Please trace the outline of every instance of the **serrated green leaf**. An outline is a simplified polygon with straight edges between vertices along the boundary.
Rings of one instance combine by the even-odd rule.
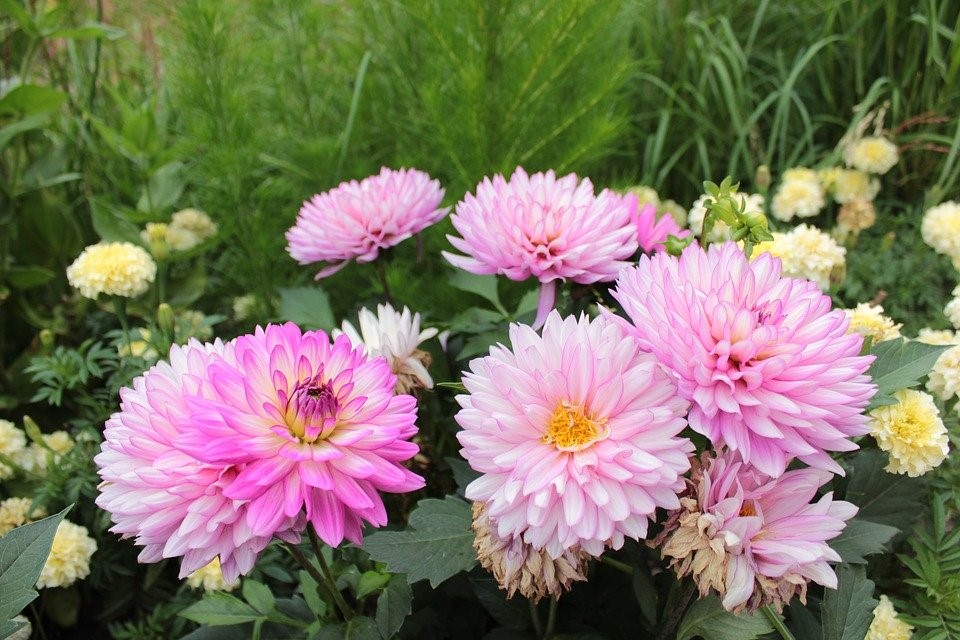
[[[325,617],[327,610],[327,605],[321,594],[319,585],[313,577],[306,571],[300,571],[299,574],[301,591],[305,601],[312,612],[316,614],[318,618]]]
[[[821,640],[863,640],[873,618],[873,610],[878,602],[873,597],[874,583],[866,577],[864,566],[853,566],[842,564],[837,567],[838,589],[826,589],[821,609],[821,623],[822,627]]]
[[[711,596],[696,601],[686,613],[678,628],[676,640],[688,640],[698,637],[708,640],[752,640],[774,630],[762,613],[746,614],[734,614],[725,610],[717,597]]]
[[[467,486],[474,480],[481,475],[470,467],[468,463],[459,457],[448,456],[443,459],[449,464],[452,471],[457,488],[458,495],[465,497],[465,491]]]
[[[203,599],[181,611],[179,615],[195,622],[211,626],[235,625],[266,618],[250,605],[222,591],[215,591],[205,595]]]
[[[400,629],[412,609],[412,591],[405,575],[401,574],[391,575],[390,581],[377,600],[376,621],[380,634],[384,638],[392,638]]]
[[[266,615],[275,609],[276,601],[272,593],[268,587],[262,583],[249,579],[244,579],[242,585],[242,594],[245,600],[255,609],[260,613]]]
[[[866,563],[866,556],[884,551],[885,545],[898,533],[900,529],[886,525],[854,518],[848,522],[845,528],[838,537],[828,541],[829,545],[839,554],[844,562],[858,564]]]
[[[316,640],[382,640],[382,637],[378,629],[377,624],[373,619],[363,616],[359,616],[354,618],[347,623],[340,623],[332,625],[324,625],[316,636]]]
[[[395,573],[405,573],[411,583],[424,579],[429,579],[431,586],[435,587],[457,573],[471,569],[476,563],[476,555],[473,548],[474,535],[471,526],[472,517],[470,504],[456,497],[448,496],[444,500],[432,499],[421,500],[410,516],[409,529],[402,531],[378,531],[366,538],[363,547],[374,560],[386,563],[388,570]]]
[[[0,621],[7,622],[20,613],[23,608],[37,597],[38,593],[34,588],[51,549],[55,534],[60,523],[72,505],[57,514],[17,528],[0,537]]]
[[[326,292],[320,287],[279,288],[281,318],[286,321],[291,321],[307,329],[321,329],[329,332],[334,326],[334,318]]]
[[[904,474],[894,474],[883,470],[887,463],[887,453],[875,450],[864,450],[857,453],[852,462],[852,470],[848,473],[849,481],[846,488],[844,499],[858,506],[857,519],[883,524],[905,530],[926,510],[923,502],[925,482],[923,478],[912,478]]]
[[[356,595],[358,599],[362,598],[384,587],[390,581],[390,575],[374,571],[367,571],[361,574],[357,584]]]
[[[897,403],[893,395],[899,389],[914,387],[920,379],[929,373],[939,356],[953,345],[930,345],[916,341],[908,342],[902,339],[880,342],[871,350],[876,359],[867,372],[879,388],[866,409]]]

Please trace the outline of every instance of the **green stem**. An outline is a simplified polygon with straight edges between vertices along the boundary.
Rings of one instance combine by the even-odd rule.
[[[380,281],[386,301],[393,306],[393,301],[387,278],[385,261],[381,259],[377,261],[378,270]]]
[[[762,606],[761,610],[774,628],[784,640],[796,640],[790,631],[786,626],[783,620],[769,605]]]
[[[554,595],[551,599],[546,628],[543,637],[544,640],[549,640],[553,637],[556,625],[558,608],[558,597]]]
[[[623,562],[616,560],[605,555],[600,557],[600,562],[616,569],[628,575],[633,575],[634,571],[633,567]]]
[[[158,260],[157,263],[158,268],[157,279],[158,305],[166,301],[166,289],[168,270],[168,265],[167,260]]]
[[[284,542],[285,546],[290,553],[315,581],[324,588],[325,591],[329,591],[325,577],[318,570],[314,564],[310,562],[297,545],[289,542]]]
[[[332,595],[337,606],[346,620],[349,621],[355,616],[355,612],[351,609],[344,599],[340,591],[337,587],[336,582],[329,567],[324,558],[318,538],[312,526],[307,527],[310,542],[322,571],[325,577],[325,581]]]
[[[543,627],[536,604],[532,601],[529,601],[529,607],[531,619],[535,633],[538,638],[543,638]]]
[[[114,311],[118,318],[125,338],[129,353],[132,355],[132,343],[129,325],[125,309],[126,305],[126,299],[120,296],[113,296],[112,299]]]

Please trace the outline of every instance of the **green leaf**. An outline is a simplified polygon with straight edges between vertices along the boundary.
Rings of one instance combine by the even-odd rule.
[[[319,618],[325,617],[327,610],[327,605],[321,594],[319,585],[313,577],[307,572],[302,570],[299,572],[300,584],[300,588],[304,599],[311,611],[315,613]]]
[[[908,342],[902,339],[881,342],[873,348],[872,353],[877,357],[867,372],[878,386],[878,390],[868,406],[867,410],[880,406],[897,404],[893,394],[900,389],[913,387],[918,384],[920,379],[928,374],[939,356],[953,345],[930,345],[915,341]]]
[[[696,601],[686,613],[678,628],[676,640],[687,640],[701,636],[705,640],[751,640],[775,630],[761,612],[750,614],[734,614],[725,610],[717,597],[711,596]]]
[[[242,585],[242,593],[245,600],[255,609],[262,614],[266,615],[273,611],[276,605],[276,601],[272,593],[268,587],[262,583],[249,579],[244,579]]]
[[[465,491],[467,486],[474,480],[480,477],[480,473],[471,468],[467,462],[458,457],[450,456],[444,458],[451,468],[457,488],[457,494],[465,498]]]
[[[0,152],[4,149],[16,135],[40,128],[45,124],[48,119],[48,114],[38,114],[20,120],[0,128]]]
[[[471,577],[469,581],[477,599],[487,612],[503,627],[520,630],[527,629],[531,626],[529,603],[524,597],[507,598],[507,594],[492,577]]]
[[[328,331],[334,327],[334,318],[326,292],[319,287],[279,288],[280,299],[280,314],[282,319],[291,321],[307,329],[321,329]]]
[[[449,280],[451,285],[460,290],[478,295],[488,301],[504,316],[509,316],[508,312],[501,302],[499,297],[496,276],[485,276],[477,275],[461,270],[457,270],[451,274]]]
[[[865,567],[842,564],[837,567],[838,589],[826,589],[821,608],[822,640],[863,640],[873,618],[873,610],[878,602],[873,597],[874,583],[866,577]]]
[[[0,5],[6,14],[14,19],[22,30],[27,34],[33,37],[39,36],[40,32],[35,21],[18,0],[0,0]]]
[[[203,599],[181,611],[179,615],[198,623],[213,626],[235,625],[266,618],[250,605],[222,591],[215,591],[205,595]]]
[[[45,86],[26,84],[21,84],[13,89],[0,100],[0,115],[13,115],[21,118],[50,112],[59,109],[67,99],[67,93]]]
[[[7,281],[14,287],[20,290],[34,288],[40,286],[54,279],[56,276],[53,271],[39,266],[14,266],[7,269]]]
[[[150,177],[148,183],[144,188],[137,204],[137,210],[154,214],[170,209],[176,205],[184,190],[185,184],[181,174],[183,163],[179,161],[174,161],[160,167]]]
[[[857,519],[883,524],[905,530],[925,511],[926,507],[923,501],[925,482],[923,478],[912,478],[904,474],[889,473],[883,469],[887,463],[887,454],[877,450],[864,450],[857,453],[853,460],[844,499],[858,506]]]
[[[102,240],[110,242],[117,241],[125,241],[140,244],[140,229],[127,219],[119,208],[103,199],[94,197],[89,200],[91,211],[92,222],[95,230]]]
[[[384,638],[392,638],[400,629],[412,609],[412,591],[405,575],[401,574],[391,575],[390,581],[377,600],[376,621],[380,634]]]
[[[397,573],[405,573],[411,583],[424,579],[429,579],[431,586],[435,587],[458,572],[471,569],[476,563],[476,555],[473,546],[474,534],[471,528],[472,516],[470,504],[456,497],[448,496],[442,500],[428,499],[421,500],[409,518],[409,529],[404,531],[378,531],[366,538],[363,547],[374,560],[386,563],[389,571]]]
[[[34,588],[51,549],[58,526],[72,506],[57,514],[17,528],[0,537],[0,621],[7,623],[39,595]]]
[[[390,581],[390,574],[381,573],[376,571],[365,571],[360,577],[357,585],[356,594],[357,600],[383,588]]]
[[[845,528],[838,537],[828,541],[829,545],[840,555],[844,562],[860,564],[866,562],[865,556],[885,551],[885,546],[900,530],[896,528],[886,525],[854,518],[848,522]]]

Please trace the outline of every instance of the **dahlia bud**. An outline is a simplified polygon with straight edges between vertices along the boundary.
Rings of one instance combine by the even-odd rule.
[[[494,524],[488,517],[486,503],[478,501],[473,503],[473,529],[476,535],[474,545],[480,564],[492,574],[509,598],[518,592],[535,604],[546,596],[558,597],[571,588],[573,582],[587,579],[585,573],[589,556],[578,548],[567,551],[554,560],[545,550],[537,550],[519,538],[502,538],[497,535]]]

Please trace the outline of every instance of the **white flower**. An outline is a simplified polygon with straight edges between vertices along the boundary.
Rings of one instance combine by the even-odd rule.
[[[930,209],[925,213],[921,226],[921,234],[926,243],[939,253],[955,258],[960,257],[960,203],[953,201],[948,201]]]
[[[846,250],[832,238],[815,227],[802,224],[787,233],[774,232],[774,240],[760,243],[755,247],[753,256],[757,256],[764,252],[768,252],[781,259],[783,276],[802,278],[815,282],[824,290],[828,289],[832,281],[841,279],[845,264]]]
[[[864,172],[853,170],[839,169],[832,176],[832,191],[834,199],[837,203],[842,204],[854,200],[860,200],[873,201],[880,189],[880,181]]]
[[[807,172],[813,174],[812,179],[806,178],[800,178],[786,179],[782,181],[771,203],[771,214],[777,219],[786,222],[795,216],[802,218],[816,216],[826,204],[824,190],[813,172],[808,170],[801,174],[798,170],[793,170],[795,175],[807,176]]]
[[[333,330],[333,338],[342,333],[347,335],[353,344],[365,346],[368,354],[384,356],[390,364],[391,369],[398,379],[396,393],[408,393],[417,387],[432,388],[433,382],[426,368],[430,363],[430,357],[428,353],[417,348],[420,343],[437,335],[437,329],[431,327],[420,332],[420,313],[413,314],[406,306],[399,314],[390,304],[378,305],[378,314],[363,307],[359,313],[359,333],[350,322],[344,321],[341,331]]]
[[[897,617],[897,613],[892,603],[886,595],[881,595],[879,603],[873,612],[873,619],[864,640],[910,640],[913,627]]]
[[[846,146],[844,150],[844,159],[847,165],[864,172],[881,175],[886,173],[898,162],[899,156],[897,146],[884,136],[868,136],[855,141]]]
[[[56,587],[64,587],[88,576],[90,572],[90,558],[97,549],[96,542],[89,536],[86,528],[64,520],[60,524],[55,535],[51,550],[37,582],[37,588]]]
[[[912,477],[920,476],[941,464],[949,452],[947,432],[933,398],[927,393],[911,389],[901,389],[895,393],[897,404],[878,407],[869,413],[871,432],[881,449],[889,453],[889,463],[885,469],[892,473],[907,474]]]
[[[128,242],[111,242],[88,246],[68,268],[66,273],[69,283],[80,291],[81,295],[94,299],[101,293],[125,297],[136,297],[146,292],[156,275],[156,265],[148,252],[141,247]]]
[[[206,213],[193,209],[184,209],[173,214],[167,232],[166,239],[171,248],[178,251],[185,251],[191,249],[216,234],[218,230],[217,226]]]
[[[872,305],[868,303],[859,303],[855,309],[844,309],[845,313],[850,320],[848,333],[858,332],[865,337],[871,337],[873,344],[901,337],[900,329],[903,324],[897,324],[887,316],[883,315],[883,307],[879,305]]]
[[[26,438],[25,433],[11,422],[0,418],[0,453],[13,460],[19,464],[18,458],[22,455],[26,445]],[[13,468],[0,462],[0,481],[10,477],[15,473]]]

